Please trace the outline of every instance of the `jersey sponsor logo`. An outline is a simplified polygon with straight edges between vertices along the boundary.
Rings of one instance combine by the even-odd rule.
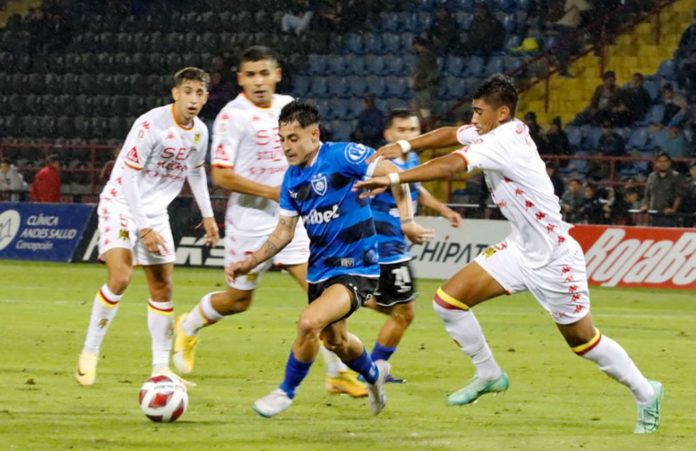
[[[327,223],[335,219],[340,217],[338,210],[338,204],[334,204],[330,210],[322,211],[317,211],[317,209],[313,209],[307,214],[302,217],[303,221],[305,225],[318,225]]]
[[[585,251],[588,281],[596,285],[607,286],[627,286],[660,287],[686,289],[696,289],[696,233],[677,229],[648,228],[636,227],[632,228],[593,226],[576,226],[571,232],[578,240]]]
[[[140,165],[140,163],[137,151],[137,147],[133,145],[133,147],[128,153],[126,157],[126,159],[138,165]]]
[[[362,144],[353,143],[349,143],[345,148],[345,156],[347,160],[351,163],[355,164],[359,164],[363,162],[367,158],[369,149]]]
[[[327,180],[325,176],[319,174],[312,177],[311,184],[313,189],[318,195],[323,196],[326,194],[327,188]]]

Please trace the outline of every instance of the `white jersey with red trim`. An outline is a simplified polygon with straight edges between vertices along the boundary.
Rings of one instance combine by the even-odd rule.
[[[490,132],[479,136],[472,126],[458,132],[458,139],[465,140],[469,146],[453,152],[466,160],[469,171],[476,169],[483,170],[485,179],[494,201],[502,213],[511,222],[512,232],[509,238],[522,250],[522,256],[528,266],[533,268],[543,267],[563,251],[564,243],[572,238],[567,233],[572,226],[562,220],[559,201],[554,192],[553,186],[546,172],[545,164],[541,158],[525,124],[517,119],[499,126]],[[478,136],[471,141],[474,132]]]
[[[260,108],[254,104],[242,93],[224,107],[217,116],[213,129],[212,166],[232,169],[242,177],[268,186],[280,186],[288,166],[278,135],[278,119],[281,109],[294,99],[290,96],[274,94],[269,108]],[[226,215],[226,224],[245,235],[258,236],[270,234],[276,226],[279,210],[279,203],[257,196],[233,192],[229,196]]]
[[[208,128],[197,116],[191,128],[184,128],[177,124],[173,116],[173,103],[150,110],[136,119],[117,158],[109,180],[100,195],[100,200],[114,202],[128,212],[128,206],[122,188],[122,176],[126,165],[140,172],[138,179],[138,186],[141,197],[143,210],[147,217],[155,217],[167,213],[167,207],[179,194],[190,169],[197,168],[204,164],[208,145]]]

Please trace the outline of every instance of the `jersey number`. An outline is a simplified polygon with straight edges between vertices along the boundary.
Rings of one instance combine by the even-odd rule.
[[[412,289],[412,281],[410,271],[408,266],[403,266],[396,268],[392,269],[392,273],[394,277],[394,285],[396,288],[398,293],[406,293]]]

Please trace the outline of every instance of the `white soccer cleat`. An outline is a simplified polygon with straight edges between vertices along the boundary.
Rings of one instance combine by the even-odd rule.
[[[385,382],[390,372],[390,364],[384,360],[377,360],[375,363],[379,371],[379,375],[375,384],[368,384],[368,401],[372,414],[376,415],[380,413],[386,405],[387,397],[385,390]]]
[[[90,386],[95,383],[96,375],[96,369],[98,361],[98,354],[96,353],[83,351],[79,357],[78,364],[74,376],[78,383],[83,386]]]
[[[259,399],[254,403],[253,408],[258,414],[264,417],[269,418],[278,414],[284,411],[290,407],[293,401],[284,390],[277,388],[269,394],[264,397]]]
[[[198,385],[191,381],[185,379],[175,373],[167,366],[153,368],[151,375],[151,377],[158,375],[166,375],[174,379],[178,380],[188,389],[194,388]]]

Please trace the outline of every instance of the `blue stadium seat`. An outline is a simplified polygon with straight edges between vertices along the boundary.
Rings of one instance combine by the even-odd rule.
[[[429,12],[434,12],[436,8],[440,5],[441,1],[439,0],[417,0],[417,7],[420,11]]]
[[[658,75],[669,80],[675,80],[675,63],[671,58],[662,62],[659,67],[657,74]]]
[[[645,127],[640,127],[633,130],[628,140],[626,148],[631,149],[638,149],[640,150],[645,149],[648,143],[648,129]]]
[[[454,100],[463,98],[466,94],[468,88],[462,78],[458,77],[449,76],[445,76],[442,84],[444,89],[443,93],[443,97],[448,100]]]
[[[503,57],[499,56],[492,56],[489,60],[486,66],[485,71],[485,75],[490,75],[496,73],[501,73],[505,72],[504,61]]]
[[[384,56],[380,55],[366,55],[367,64],[367,68],[370,74],[375,75],[387,75],[389,71],[385,64]]]
[[[570,160],[569,167],[578,172],[584,174],[586,174],[588,170],[588,165],[587,160]],[[577,151],[574,155],[581,157],[586,157],[590,155],[585,151]]]
[[[390,98],[406,98],[410,96],[406,77],[392,76],[388,76],[385,81],[386,87],[386,96]]]
[[[329,121],[334,119],[333,112],[330,107],[329,99],[320,98],[316,99],[313,99],[314,104],[315,103],[319,110],[320,117],[324,119]]]
[[[558,37],[556,36],[549,36],[544,39],[543,38],[542,47],[544,51],[546,51],[550,50],[558,44]]]
[[[347,84],[345,80],[345,76],[338,75],[328,76],[327,82],[328,86],[328,96],[332,98],[344,98],[349,95],[348,90]]]
[[[388,55],[397,53],[400,51],[400,47],[401,43],[399,34],[389,33],[382,34],[382,39],[383,53]]]
[[[298,75],[294,77],[293,83],[293,87],[292,92],[294,96],[299,97],[305,97],[309,91],[310,85],[310,77],[306,75]]]
[[[579,149],[581,145],[582,139],[582,131],[580,127],[568,125],[565,129],[568,138],[569,144],[572,149]]]
[[[654,101],[658,98],[659,94],[660,88],[657,82],[653,80],[646,80],[644,84],[645,89],[647,90],[650,95],[651,99]]]
[[[502,22],[505,29],[507,33],[513,33],[516,31],[517,27],[517,19],[515,15],[516,14],[509,13],[511,14],[505,14],[503,17]]]
[[[366,77],[360,76],[351,76],[347,78],[348,86],[348,90],[351,95],[355,97],[361,98],[368,94],[368,89],[368,85],[367,87]]]
[[[350,121],[345,119],[338,119],[330,122],[330,129],[333,135],[333,140],[338,142],[339,141],[349,141],[352,133],[353,129],[352,125]]]
[[[365,53],[365,49],[364,40],[362,35],[358,33],[349,33],[345,36],[344,41],[345,49],[348,53],[361,54]]]
[[[643,121],[639,121],[638,125],[649,125],[655,123],[661,123],[662,118],[664,113],[664,105],[660,104],[656,104],[651,107]]]
[[[469,30],[470,26],[473,19],[473,15],[465,12],[455,12],[454,17],[460,30]]]
[[[384,48],[382,44],[382,39],[381,34],[377,33],[365,33],[363,37],[365,46],[365,53],[384,54]]]
[[[351,98],[346,102],[348,109],[348,116],[353,117],[357,117],[359,113],[363,110],[364,106],[363,98],[356,96]]]
[[[388,54],[383,57],[384,61],[384,71],[386,75],[402,75],[406,72],[408,72],[404,67],[404,59],[399,56],[395,54]]]
[[[349,116],[349,106],[348,102],[344,99],[329,99],[328,107],[331,111],[331,116],[336,119],[347,119]]]
[[[412,42],[414,35],[413,33],[401,33],[400,36],[400,52],[410,54],[412,51]]]
[[[522,39],[520,35],[512,34],[507,36],[505,41],[504,48],[508,52],[512,49],[517,47],[521,45]]]
[[[504,59],[504,67],[506,72],[512,72],[521,66],[525,64],[526,60],[523,56],[505,56]]]
[[[326,73],[333,75],[345,75],[346,67],[345,58],[341,55],[332,54],[334,55],[325,55],[324,57],[326,60]]]
[[[380,26],[381,30],[391,33],[399,31],[399,19],[396,12],[381,12],[380,15]]]
[[[387,91],[385,81],[385,77],[382,77],[374,75],[369,75],[371,76],[366,77],[366,81],[367,85],[368,93],[382,98],[386,96]]]
[[[450,55],[445,58],[444,67],[444,71],[448,74],[455,76],[460,76],[466,73],[465,62],[464,58]]]
[[[494,0],[492,5],[495,10],[501,11],[507,13],[513,13],[517,11],[519,7],[517,1],[513,0]]]
[[[583,148],[595,151],[598,145],[599,138],[602,134],[602,130],[600,127],[588,126],[583,126]]]
[[[387,101],[387,107],[385,113],[387,113],[395,109],[399,109],[408,108],[409,105],[407,100],[402,98],[397,98],[393,97],[395,98],[388,98]]]
[[[308,95],[315,98],[323,98],[327,96],[328,92],[327,78],[322,76],[314,76],[312,78]]]
[[[485,69],[483,59],[478,56],[470,56],[466,62],[466,72],[467,76],[482,77]]]
[[[314,54],[310,54],[308,57],[308,70],[310,74],[315,75],[327,75],[327,61],[325,55]]]
[[[346,70],[347,74],[360,75],[367,75],[369,72],[369,67],[366,66],[366,59],[363,55],[347,54],[344,60],[346,66]]]

